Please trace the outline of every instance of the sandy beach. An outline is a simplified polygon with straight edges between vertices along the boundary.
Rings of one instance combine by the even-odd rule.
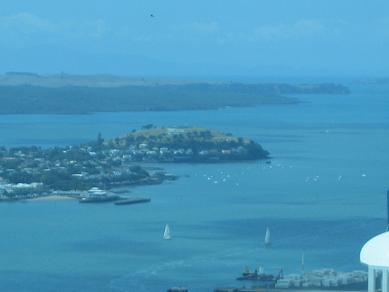
[[[30,199],[24,200],[28,202],[43,201],[58,201],[71,200],[75,200],[75,198],[70,196],[62,195],[47,195],[49,196],[44,196]]]

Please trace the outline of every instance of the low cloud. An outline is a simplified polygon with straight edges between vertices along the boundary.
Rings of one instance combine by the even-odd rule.
[[[272,41],[290,41],[319,36],[326,34],[331,34],[333,35],[340,34],[346,24],[342,21],[338,20],[301,19],[291,23],[264,24],[256,27],[248,27],[237,30],[232,28],[228,29],[216,21],[200,22],[194,22],[184,27],[179,31],[187,33],[195,33],[212,36],[216,42],[222,45],[229,43],[265,42]]]
[[[0,16],[0,28],[3,30],[9,30],[15,32],[22,32],[51,31],[53,27],[48,21],[40,18],[30,13],[23,12],[12,15],[6,16]]]
[[[268,25],[260,26],[253,30],[250,36],[249,35],[250,40],[281,40],[296,39],[318,35],[326,30],[325,25],[321,22],[317,20],[300,20],[296,22],[291,24],[286,24]]]
[[[178,26],[171,25],[161,27],[156,30],[145,29],[140,30],[134,25],[125,24],[114,27],[109,26],[103,19],[81,20],[56,20],[44,18],[27,12],[21,12],[13,15],[0,16],[0,33],[2,37],[0,41],[4,44],[18,44],[22,47],[27,41],[32,43],[65,42],[99,40],[107,39],[110,41],[123,42],[130,44],[170,43],[174,43],[178,40],[187,40],[195,42],[204,42],[213,43],[217,45],[255,43],[281,41],[286,42],[332,35],[339,35],[347,30],[347,25],[344,21],[331,19],[301,19],[294,22],[286,23],[262,24],[257,26],[235,27],[217,20],[199,20],[189,21]]]
[[[80,22],[74,21],[52,21],[27,12],[22,12],[16,14],[5,16],[0,16],[0,31],[4,33],[17,34],[27,36],[32,36],[38,34],[59,34],[78,37],[77,36],[83,37],[100,38],[109,32],[109,28],[104,21],[99,19],[95,20],[89,20]]]

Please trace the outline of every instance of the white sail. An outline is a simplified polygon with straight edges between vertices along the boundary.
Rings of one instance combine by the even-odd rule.
[[[265,246],[269,247],[271,244],[270,231],[268,227],[267,227],[266,231],[265,238],[264,242]]]
[[[167,223],[165,226],[163,237],[163,239],[168,240],[172,239],[171,238],[171,235],[169,226]]]

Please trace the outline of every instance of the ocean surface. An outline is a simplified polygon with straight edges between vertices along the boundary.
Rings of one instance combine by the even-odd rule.
[[[369,238],[386,230],[385,194],[389,184],[389,85],[372,86],[351,84],[352,94],[344,96],[299,96],[305,103],[283,106],[264,106],[253,108],[230,108],[214,111],[125,113],[104,113],[89,115],[19,115],[0,116],[0,145],[17,146],[38,144],[44,147],[80,143],[96,138],[98,131],[105,137],[113,137],[150,123],[162,126],[194,125],[218,129],[257,140],[273,157],[271,165],[260,162],[252,162],[217,164],[162,164],[167,171],[181,176],[179,180],[155,186],[138,187],[127,191],[135,195],[151,197],[152,203],[131,206],[97,205],[86,205],[71,201],[16,203],[0,203],[0,291],[17,292],[81,291],[86,292],[165,291],[172,286],[186,286],[192,291],[212,291],[215,286],[243,285],[235,280],[247,265],[253,268],[261,266],[271,273],[282,267],[285,273],[300,272],[300,256],[305,253],[305,270],[328,267],[343,271],[366,269],[359,262],[359,250]],[[262,247],[266,228],[270,228],[273,246],[269,250]],[[167,242],[161,239],[166,222],[170,225],[173,239]]]

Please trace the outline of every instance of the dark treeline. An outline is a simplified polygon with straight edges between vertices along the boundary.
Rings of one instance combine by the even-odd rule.
[[[212,84],[201,83],[197,84],[163,85],[110,87],[79,87],[75,86],[61,87],[44,87],[27,85],[19,86],[0,86],[0,114],[13,114],[80,113],[103,112],[134,111],[164,111],[210,109],[215,109],[229,106],[233,107],[252,106],[263,104],[286,104],[297,103],[298,99],[282,96],[289,94],[315,94],[319,93],[334,94],[343,94],[348,93],[348,89],[342,85],[330,84],[306,85],[272,84]]]

